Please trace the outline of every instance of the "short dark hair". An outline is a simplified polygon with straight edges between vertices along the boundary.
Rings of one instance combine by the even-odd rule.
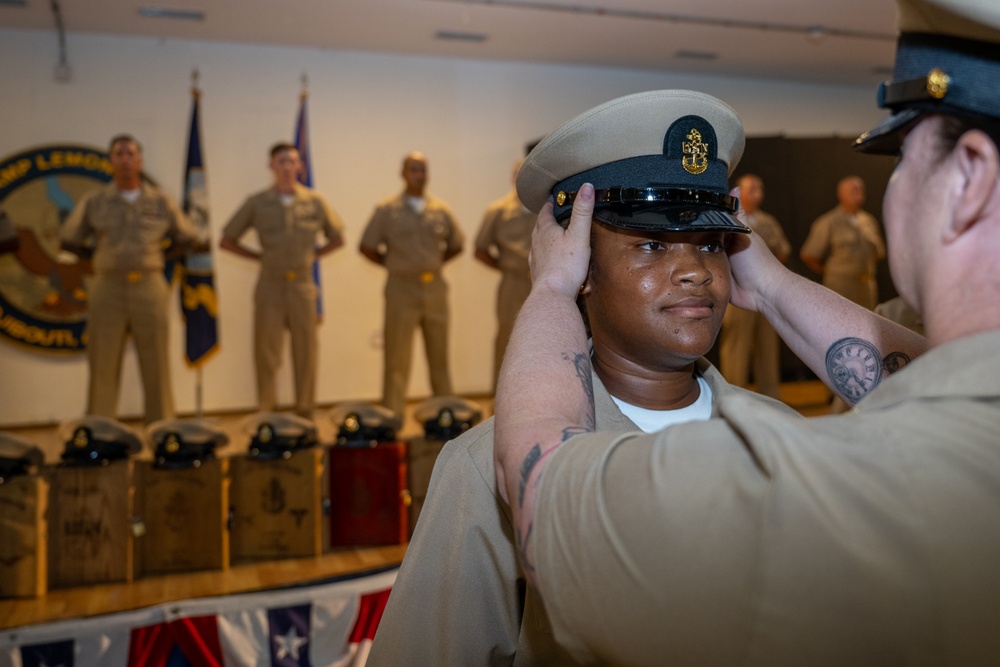
[[[116,144],[122,142],[129,142],[136,146],[139,153],[142,153],[142,146],[140,142],[131,135],[126,133],[123,133],[113,136],[108,145],[108,152],[111,152]]]
[[[294,144],[287,142],[278,142],[271,147],[270,152],[270,156],[272,159],[277,156],[281,152],[291,150],[298,152],[298,148]]]
[[[974,118],[970,116],[961,116],[949,114],[942,114],[938,132],[938,158],[942,159],[954,149],[959,139],[968,131],[977,129],[987,134],[996,145],[1000,148],[1000,119]]]

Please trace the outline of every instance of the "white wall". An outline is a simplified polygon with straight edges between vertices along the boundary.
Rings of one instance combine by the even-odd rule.
[[[190,72],[196,67],[201,73],[203,138],[214,236],[247,195],[268,185],[267,150],[274,141],[292,139],[301,75],[307,73],[314,183],[347,222],[347,248],[322,260],[326,321],[321,328],[319,403],[376,399],[380,394],[383,271],[357,254],[357,242],[376,201],[400,191],[399,163],[406,152],[419,148],[430,157],[430,192],[450,202],[471,246],[485,206],[509,188],[511,166],[527,143],[587,108],[620,95],[655,88],[695,88],[721,97],[741,112],[748,135],[856,135],[879,119],[872,86],[836,87],[612,69],[401,56],[284,47],[71,34],[66,39],[73,81],[60,84],[53,77],[57,48],[54,32],[0,31],[0,158],[37,145],[78,142],[101,147],[117,132],[131,132],[144,143],[146,171],[174,197],[180,196],[190,99]],[[250,327],[255,265],[228,253],[216,253],[222,350],[203,369],[205,411],[253,409],[255,398]],[[0,341],[0,427],[54,421],[79,416],[84,408],[87,371],[84,357],[56,358],[28,352]],[[455,390],[460,393],[487,393],[491,387],[496,275],[473,259],[469,249],[446,268],[452,301],[451,358]],[[195,374],[183,364],[181,323],[175,314],[172,333],[174,391],[181,414],[195,409]],[[123,417],[141,414],[141,389],[134,353],[128,351],[120,407]],[[417,351],[410,396],[430,394],[422,353]],[[290,370],[285,362],[279,399],[291,402]]]

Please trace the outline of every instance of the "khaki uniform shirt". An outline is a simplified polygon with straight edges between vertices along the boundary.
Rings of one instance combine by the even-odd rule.
[[[223,230],[223,236],[236,240],[252,227],[257,231],[261,248],[261,275],[281,277],[293,272],[298,275],[311,275],[311,266],[315,259],[316,237],[320,232],[329,241],[335,241],[342,238],[344,225],[340,218],[317,192],[297,183],[292,200],[286,207],[279,193],[272,187],[252,195],[232,217]]]
[[[1000,664],[1000,354],[1000,330],[956,340],[931,350],[894,375],[846,415],[794,419],[742,396],[723,398],[718,419],[675,426],[652,435],[599,433],[576,436],[552,456],[541,478],[534,523],[535,562],[545,605],[558,639],[580,659],[623,665],[943,665]]]
[[[886,255],[885,245],[875,218],[863,210],[852,216],[838,206],[817,219],[813,224],[800,253],[823,263],[823,284],[842,295],[870,309],[877,304],[876,263]]]
[[[525,209],[513,190],[504,197],[491,204],[486,212],[475,243],[476,249],[488,252],[496,248],[499,267],[502,271],[528,276],[530,272],[528,260],[531,242],[531,235],[538,215]]]
[[[427,498],[377,632],[368,661],[368,667],[406,665],[564,665],[577,663],[556,645],[543,607],[533,589],[526,589],[515,548],[510,510],[498,495],[493,460],[493,419],[486,420],[444,447],[436,463]],[[713,412],[720,401],[734,395],[779,414],[794,412],[786,406],[727,384],[715,368],[703,359],[696,366],[713,391]],[[595,373],[593,380],[597,428],[619,432],[639,431],[635,424],[620,411]],[[586,577],[588,583],[606,575],[595,571]]]
[[[464,237],[447,204],[441,200],[430,196],[425,196],[425,207],[422,213],[418,213],[407,203],[405,193],[379,203],[362,236],[361,245],[372,249],[385,249],[385,266],[389,272],[408,277],[417,277],[424,273],[437,272],[442,268],[445,251],[461,250]]]
[[[115,184],[111,183],[85,197],[75,208],[64,224],[60,234],[61,241],[69,247],[84,248],[91,237],[95,242],[93,264],[95,273],[148,270],[159,270],[164,268],[163,239],[170,239],[179,243],[187,243],[196,240],[198,232],[173,201],[158,188],[147,183],[142,183],[140,195],[134,204],[126,201]]]
[[[747,215],[747,224],[755,233],[760,235],[769,249],[776,257],[787,258],[791,251],[791,246],[780,224],[774,216],[759,209],[755,213]]]

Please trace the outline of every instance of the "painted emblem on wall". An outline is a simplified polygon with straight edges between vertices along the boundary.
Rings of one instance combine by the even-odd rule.
[[[0,159],[0,206],[16,234],[15,248],[0,255],[0,338],[30,350],[42,352],[80,352],[85,348],[86,304],[87,286],[91,277],[90,262],[78,260],[59,250],[60,229],[76,204],[83,196],[111,180],[112,168],[104,150],[79,145],[53,145],[32,149]]]

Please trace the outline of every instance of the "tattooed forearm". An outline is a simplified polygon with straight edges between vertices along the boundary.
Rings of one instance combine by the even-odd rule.
[[[588,409],[585,422],[586,429],[591,431],[595,429],[594,404],[594,393],[592,379],[590,360],[588,355],[580,353],[576,353],[571,356],[569,353],[562,353],[562,359],[571,361],[573,364],[582,388],[587,398],[588,405]]]
[[[523,508],[525,490],[532,471],[541,458],[542,453],[540,445],[536,443],[527,454],[524,459],[521,466],[518,493],[518,506]]]
[[[892,374],[900,370],[912,361],[908,355],[900,351],[896,351],[888,354],[883,360],[883,368],[887,373]]]
[[[876,347],[871,342],[858,338],[842,338],[834,343],[827,351],[826,362],[826,369],[834,390],[852,404],[856,403],[880,384],[883,376],[883,362]]]

